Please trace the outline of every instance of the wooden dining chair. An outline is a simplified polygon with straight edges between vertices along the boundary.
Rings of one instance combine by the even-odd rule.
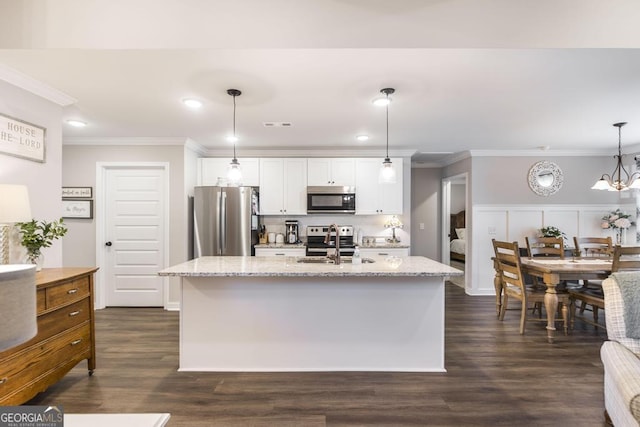
[[[546,288],[542,289],[526,285],[523,276],[520,261],[519,247],[517,242],[509,242],[499,241],[492,239],[495,255],[494,262],[497,280],[501,281],[502,299],[500,307],[500,314],[499,319],[503,321],[510,297],[517,299],[521,302],[520,329],[520,334],[525,334],[525,324],[527,320],[542,321],[548,321],[540,317],[528,316],[526,312],[536,304],[543,305]],[[558,293],[558,303],[562,313],[565,336],[568,332],[569,321],[568,316],[569,295],[565,293]]]
[[[628,270],[640,270],[640,246],[624,246],[616,245],[613,252],[612,271],[613,272]]]
[[[589,257],[610,258],[613,256],[613,245],[611,237],[579,237],[575,236],[573,237],[575,249],[579,252],[581,257],[591,258]]]
[[[525,237],[527,249],[527,255],[529,258],[538,257],[556,257],[564,259],[564,239],[561,237],[529,237]],[[536,277],[531,277],[530,279],[534,286],[540,288],[546,288],[546,286],[540,284]]]
[[[528,257],[530,258],[538,256],[543,256],[556,257],[564,259],[564,240],[560,237],[525,237]]]
[[[599,323],[599,311],[605,309],[604,293],[599,282],[599,289],[593,282],[589,282],[589,287],[569,290],[571,297],[571,320],[572,328],[576,317],[587,323],[599,328],[606,329],[605,325]],[[612,258],[612,272],[628,270],[640,270],[640,247],[624,247],[617,245],[613,247]],[[591,310],[593,314],[593,322],[582,315],[586,306],[591,306]],[[576,306],[575,301],[581,301],[580,316],[576,315]]]
[[[592,281],[584,280],[581,288],[569,289],[571,304],[570,308],[571,320],[571,326],[574,327],[576,318],[596,327],[606,329],[604,324],[599,323],[599,312],[604,309],[604,295],[602,289],[601,281]],[[574,244],[581,257],[586,258],[612,259],[613,255],[613,246],[611,237],[574,237]],[[592,312],[592,320],[584,317],[584,313],[587,309]],[[575,304],[580,300],[580,305]]]

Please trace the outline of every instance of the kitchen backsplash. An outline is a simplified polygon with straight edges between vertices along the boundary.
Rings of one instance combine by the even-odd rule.
[[[336,223],[339,225],[352,225],[357,233],[360,240],[362,236],[392,237],[392,229],[383,227],[385,223],[392,215],[307,215],[297,216],[293,215],[291,216],[261,216],[259,221],[266,226],[267,232],[285,233],[285,219],[297,220],[299,223],[300,239],[306,242],[306,227],[315,225],[324,226]],[[396,235],[400,240],[402,244],[410,245],[410,231],[408,228],[408,220],[404,216],[397,216],[404,225],[404,229],[396,229]]]

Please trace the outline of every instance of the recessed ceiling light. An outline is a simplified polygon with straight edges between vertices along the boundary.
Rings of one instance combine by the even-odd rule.
[[[182,100],[183,104],[190,108],[194,109],[198,109],[202,107],[203,103],[200,101],[196,99],[190,98],[186,98]]]
[[[88,124],[87,123],[79,120],[69,119],[71,120],[67,120],[67,123],[72,126],[77,127],[84,127]]]
[[[239,139],[238,137],[233,135],[230,135],[226,137],[226,140],[231,143],[234,143],[238,141]]]
[[[358,141],[367,141],[369,138],[369,136],[367,135],[357,135],[356,138]]]

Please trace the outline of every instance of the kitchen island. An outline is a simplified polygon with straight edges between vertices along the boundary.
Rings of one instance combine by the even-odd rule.
[[[462,275],[462,271],[423,257],[372,257],[375,262],[357,265],[298,262],[310,257],[203,257],[161,270],[160,276],[181,276],[180,343],[180,371],[379,371],[444,372],[444,282],[447,277]]]

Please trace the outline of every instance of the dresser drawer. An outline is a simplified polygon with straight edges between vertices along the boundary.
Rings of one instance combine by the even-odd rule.
[[[47,310],[67,304],[67,303],[89,295],[89,278],[85,276],[63,284],[58,286],[52,287],[46,289],[46,306]]]
[[[38,290],[37,291],[37,295],[36,299],[37,303],[37,313],[39,313],[43,312],[46,308],[46,290],[44,289],[40,289]]]
[[[11,399],[10,395],[29,384],[47,372],[74,359],[79,360],[88,357],[91,342],[89,321],[81,326],[60,334],[17,353],[12,357],[3,360],[0,366],[0,405]]]
[[[88,297],[75,303],[68,305],[49,313],[39,316],[38,321],[38,333],[35,339],[38,341],[44,340],[56,334],[80,324],[90,319],[90,301]]]

